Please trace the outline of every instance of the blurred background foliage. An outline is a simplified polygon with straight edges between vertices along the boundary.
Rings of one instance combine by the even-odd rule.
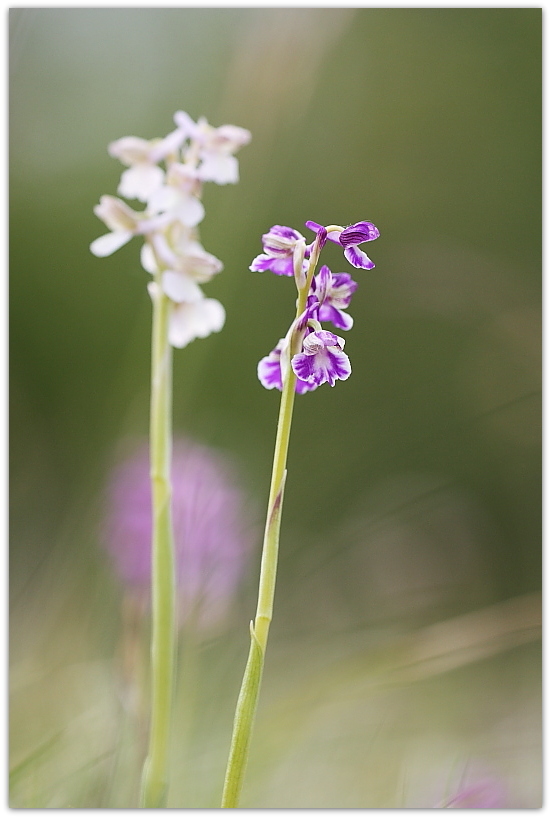
[[[224,260],[225,271],[205,289],[227,307],[224,332],[175,352],[174,429],[231,455],[261,519],[267,492],[279,398],[258,385],[255,364],[285,332],[294,312],[293,282],[247,270],[271,224],[376,222],[382,237],[368,249],[377,269],[359,272],[347,345],[354,377],[297,399],[292,437],[275,617],[243,806],[276,807],[432,806],[480,776],[499,783],[507,807],[541,805],[538,617],[541,555],[540,353],[541,317],[541,9],[43,9],[10,11],[11,802],[14,807],[135,807],[141,752],[135,724],[121,702],[117,679],[121,592],[100,548],[105,485],[122,441],[148,433],[150,305],[136,241],[101,261],[90,254],[88,244],[105,230],[91,210],[104,192],[114,194],[122,167],[106,154],[107,143],[127,133],[149,138],[170,132],[175,109],[250,129],[254,140],[240,152],[240,185],[205,188],[204,248]],[[231,616],[220,634],[192,649],[183,636],[171,806],[218,806],[233,710],[246,655],[258,570],[257,550]],[[336,271],[346,270],[337,247],[329,246],[324,260]],[[193,721],[187,692],[196,687]]]

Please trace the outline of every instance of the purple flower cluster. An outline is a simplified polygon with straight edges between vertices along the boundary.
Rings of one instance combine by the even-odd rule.
[[[348,273],[333,274],[327,265],[323,265],[318,274],[311,278],[305,310],[295,321],[286,337],[280,340],[271,353],[258,363],[258,378],[265,388],[283,390],[283,357],[288,355],[294,333],[301,333],[301,351],[291,357],[290,364],[297,378],[295,389],[300,394],[314,389],[326,382],[333,386],[337,380],[346,380],[351,373],[350,361],[344,350],[345,342],[343,338],[321,327],[321,322],[331,322],[336,329],[347,330],[353,326],[353,319],[346,311],[358,285]],[[371,222],[365,221],[343,228],[327,230],[317,223],[309,221],[305,225],[316,232],[316,240],[307,246],[303,236],[292,228],[275,225],[262,238],[264,252],[253,260],[250,269],[258,272],[269,270],[278,275],[295,276],[299,293],[308,270],[316,242],[318,254],[327,238],[343,247],[346,259],[357,268],[372,269],[375,265],[357,245],[379,238],[379,231]]]
[[[295,248],[298,242],[306,240],[298,231],[288,227],[278,225],[274,225],[269,232],[262,236],[263,252],[254,259],[249,269],[254,272],[262,272],[268,270],[278,275],[294,276],[293,256]],[[348,261],[356,268],[373,269],[375,265],[364,252],[358,249],[358,245],[378,238],[380,234],[374,224],[368,221],[363,221],[337,231],[332,231],[327,234],[327,239],[344,247],[344,254]],[[317,233],[324,228],[316,222],[307,221],[305,226]],[[313,242],[305,247],[304,270],[308,267],[308,261],[313,246]]]
[[[292,358],[291,365],[297,377],[296,392],[301,393],[313,390],[326,381],[333,386],[337,379],[346,379],[351,371],[349,358],[343,351],[345,342],[343,338],[325,330],[315,330],[311,327],[306,326],[301,352]],[[351,329],[354,319],[344,311],[349,305],[357,284],[347,273],[332,274],[328,266],[324,265],[312,281],[307,308],[300,322],[304,326],[309,319],[317,322],[330,321],[339,329]],[[281,339],[273,351],[258,363],[258,377],[266,389],[282,389],[281,354],[285,347],[285,339]]]
[[[245,508],[245,499],[233,468],[220,454],[206,447],[180,438],[174,444],[172,463],[172,503],[176,562],[177,604],[180,622],[193,620],[202,631],[210,631],[223,621],[243,574],[252,543],[252,530]],[[151,543],[152,521],[149,449],[144,445],[115,468],[108,490],[108,511],[104,541],[116,573],[129,590],[148,598],[151,584]]]

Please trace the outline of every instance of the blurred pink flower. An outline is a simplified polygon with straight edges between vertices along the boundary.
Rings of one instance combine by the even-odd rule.
[[[240,487],[234,468],[219,452],[185,439],[174,441],[172,465],[173,499],[172,504],[176,557],[177,603],[180,624],[190,621],[203,631],[212,629],[223,622],[244,573],[254,534],[243,491]],[[108,508],[104,540],[116,574],[129,590],[149,596],[151,572],[151,496],[148,446],[143,444],[129,457],[115,467],[108,488]]]
[[[488,778],[463,787],[457,791],[456,795],[447,799],[438,806],[446,808],[469,809],[497,809],[506,807],[506,801],[505,794],[502,784],[496,780]]]

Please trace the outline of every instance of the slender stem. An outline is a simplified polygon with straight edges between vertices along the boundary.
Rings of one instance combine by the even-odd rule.
[[[280,406],[261,563],[257,609],[254,624],[251,621],[251,645],[235,713],[232,737],[222,799],[222,808],[237,808],[245,772],[253,725],[260,688],[265,654],[273,610],[279,545],[279,535],[288,450],[295,394],[296,376],[289,365],[286,369]],[[296,318],[302,315],[306,306],[308,293],[319,255],[319,241],[314,246],[305,283],[298,293]],[[283,354],[293,355],[298,340],[303,336],[295,331],[290,338],[290,349]]]
[[[288,449],[291,427],[295,393],[296,375],[290,370],[282,392],[275,447],[271,481],[261,563],[258,600],[254,627],[255,635],[264,654],[272,616],[275,588],[279,541],[279,527]]]
[[[152,359],[150,435],[150,457],[153,515],[152,550],[152,623],[151,656],[152,690],[151,721],[148,754],[142,774],[141,806],[147,808],[165,807],[167,798],[169,745],[175,654],[175,582],[174,549],[171,514],[171,492],[170,469],[171,463],[172,365],[171,348],[168,342],[168,322],[170,302],[158,285],[153,301]]]
[[[231,743],[222,799],[222,808],[237,808],[244,777],[253,725],[260,688],[265,653],[272,614],[276,577],[279,540],[279,527],[286,469],[286,463],[294,400],[296,377],[290,369],[282,393],[266,524],[262,555],[258,601],[255,621],[251,625],[251,646],[236,709]]]

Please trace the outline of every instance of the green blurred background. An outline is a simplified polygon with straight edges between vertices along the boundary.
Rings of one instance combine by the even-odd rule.
[[[150,305],[136,241],[105,260],[92,257],[88,244],[105,230],[91,210],[103,193],[115,193],[122,167],[105,153],[108,142],[128,134],[150,138],[170,132],[174,110],[251,129],[253,142],[239,153],[240,185],[206,186],[203,246],[224,261],[225,271],[204,289],[226,305],[224,331],[174,353],[174,429],[228,453],[239,463],[251,502],[262,511],[267,495],[278,402],[256,379],[256,364],[285,332],[294,313],[293,281],[247,271],[264,231],[274,224],[375,222],[382,236],[367,248],[376,270],[356,272],[359,285],[350,310],[356,323],[346,340],[354,377],[297,399],[292,436],[275,616],[243,807],[367,807],[432,806],[468,782],[496,780],[506,807],[541,805],[539,602],[541,554],[541,9],[33,9],[10,11],[10,156],[11,804],[22,807],[135,807],[140,756],[131,721],[119,703],[115,667],[121,594],[100,546],[104,486],[121,440],[148,433]],[[194,650],[195,716],[190,721],[184,669],[176,716],[188,724],[186,746],[175,729],[171,806],[217,806],[255,599],[258,551],[225,630]],[[336,272],[348,269],[336,247],[328,246],[324,260]]]

